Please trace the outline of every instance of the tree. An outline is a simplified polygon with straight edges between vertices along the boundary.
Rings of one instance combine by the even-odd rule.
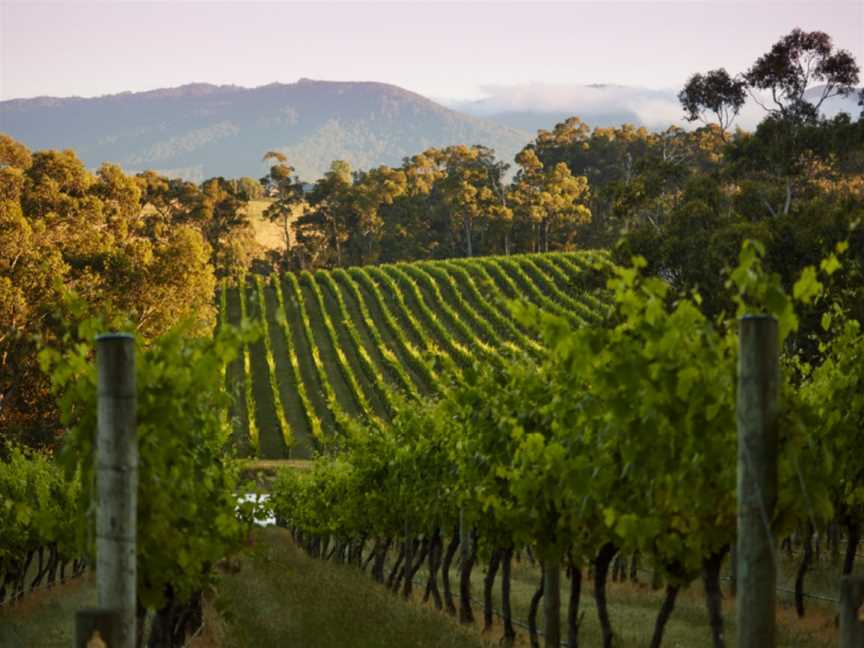
[[[359,264],[373,263],[377,261],[380,253],[380,244],[384,231],[384,224],[381,211],[383,206],[392,204],[406,192],[407,180],[404,171],[382,165],[367,172],[359,173],[351,193],[351,207],[349,211],[348,245],[350,263]]]
[[[853,93],[859,80],[859,68],[852,55],[846,50],[834,50],[830,35],[820,31],[806,32],[796,28],[774,44],[769,52],[760,57],[746,73],[744,78],[751,88],[770,92],[771,102],[766,105],[757,95],[753,98],[771,114],[779,116],[786,121],[801,123],[815,121],[824,102],[833,96],[847,96]],[[806,94],[813,84],[822,84],[814,92],[812,102]]]
[[[82,314],[69,307],[67,295],[74,291],[90,311],[113,321],[120,317],[128,319],[144,341],[160,334],[181,320],[190,320],[197,332],[209,331],[214,321],[213,297],[215,286],[212,249],[201,232],[211,226],[218,244],[232,231],[214,227],[217,221],[224,225],[234,217],[226,212],[223,220],[198,215],[196,202],[215,198],[210,194],[189,190],[194,202],[182,205],[172,196],[175,189],[186,194],[187,186],[153,176],[130,178],[117,165],[103,165],[94,176],[71,151],[39,151],[32,154],[15,141],[3,139],[4,161],[0,167],[0,436],[35,446],[53,446],[62,432],[45,376],[36,362],[36,342],[49,343],[56,339],[65,322],[76,322]],[[144,199],[160,205],[167,217],[148,207]]]
[[[745,102],[746,94],[746,84],[744,80],[731,77],[725,69],[721,68],[702,74],[698,73],[691,76],[678,96],[679,101],[684,109],[688,121],[701,121],[707,125],[706,112],[711,114],[715,117],[723,136],[734,121]]]
[[[270,151],[263,156],[263,161],[273,161],[267,176],[261,179],[261,183],[269,194],[274,197],[274,202],[265,209],[264,216],[270,220],[281,225],[285,246],[286,256],[292,245],[291,232],[291,223],[294,218],[303,199],[303,186],[296,174],[294,168],[288,164],[286,156],[279,151]]]
[[[343,265],[343,252],[345,244],[349,237],[351,192],[353,184],[353,176],[350,164],[345,161],[337,160],[332,162],[329,170],[308,195],[308,205],[293,225],[296,240],[293,250],[301,268],[337,265]]]
[[[565,163],[560,162],[546,169],[533,148],[527,147],[515,158],[521,168],[511,188],[510,199],[516,214],[532,224],[534,232],[534,251],[548,252],[550,248],[550,229],[557,225],[563,226],[565,239],[573,229],[591,220],[591,211],[586,205],[588,197],[588,180],[583,176],[574,176]]]

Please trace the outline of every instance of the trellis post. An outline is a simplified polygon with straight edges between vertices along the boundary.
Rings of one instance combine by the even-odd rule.
[[[738,515],[737,520],[736,572],[737,580],[736,614],[737,618],[737,644],[739,648],[773,648],[776,644],[776,572],[774,539],[771,526],[777,495],[777,476],[779,393],[779,337],[777,320],[768,316],[746,316],[740,320],[740,343],[738,367],[737,408],[736,412],[738,437],[737,488]]]

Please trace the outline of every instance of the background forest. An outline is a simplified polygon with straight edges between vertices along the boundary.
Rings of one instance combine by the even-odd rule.
[[[840,241],[849,240],[853,270],[864,260],[864,235],[858,226],[864,214],[864,118],[841,113],[829,119],[819,111],[826,100],[857,95],[859,67],[848,52],[834,47],[828,34],[796,30],[779,40],[745,72],[732,77],[723,69],[693,75],[678,96],[691,129],[672,126],[658,133],[629,125],[593,129],[574,116],[544,131],[518,153],[512,166],[486,147],[466,145],[432,148],[405,158],[400,166],[356,170],[340,159],[314,184],[299,178],[283,152],[266,152],[270,172],[262,179],[214,177],[199,184],[147,171],[130,176],[113,163],[89,171],[72,151],[31,151],[6,135],[0,135],[0,433],[35,446],[53,445],[61,429],[35,351],[39,345],[61,338],[85,313],[68,297],[73,290],[91,312],[127,319],[146,340],[187,319],[201,332],[213,326],[216,280],[276,269],[301,270],[408,260],[594,248],[611,250],[615,259],[626,262],[636,253],[648,259],[648,271],[666,279],[676,290],[698,289],[711,315],[728,305],[724,273],[745,239],[759,240],[766,248],[765,264],[791,285],[793,271],[822,259]],[[748,96],[764,107],[764,117],[752,133],[735,128],[734,120]],[[278,226],[283,245],[262,247],[252,223],[263,218]],[[845,292],[852,315],[863,317],[860,274],[851,271]],[[810,328],[805,325],[799,344],[804,344]]]

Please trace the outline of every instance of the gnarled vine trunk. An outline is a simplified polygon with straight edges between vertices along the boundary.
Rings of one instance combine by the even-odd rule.
[[[460,544],[459,529],[458,524],[454,529],[450,542],[445,553],[442,565],[442,579],[445,607],[448,613],[455,615],[456,609],[452,593],[450,582],[450,568],[454,556]]]
[[[502,579],[501,586],[502,608],[502,619],[504,626],[504,635],[503,640],[506,646],[512,644],[515,639],[516,635],[513,623],[511,605],[511,573],[514,549],[510,546],[503,550],[502,563]]]
[[[712,634],[713,648],[725,648],[725,642],[722,611],[722,595],[720,585],[720,572],[724,558],[730,548],[724,547],[723,549],[707,558],[703,562],[703,578],[707,611]]]
[[[805,535],[803,539],[803,556],[796,575],[795,586],[795,598],[796,612],[799,618],[805,617],[804,590],[804,580],[813,558],[813,542],[812,542],[814,530],[812,524],[808,522],[806,526]]]
[[[613,635],[606,596],[606,585],[610,563],[619,549],[612,543],[606,543],[601,547],[595,560],[594,587],[598,618],[601,629],[603,644],[603,648],[612,648]]]
[[[492,596],[494,583],[500,563],[502,550],[494,549],[491,554],[486,574],[484,578],[484,632],[491,630],[493,623],[493,607]]]
[[[528,618],[529,636],[531,648],[540,648],[538,628],[537,627],[537,615],[539,604],[544,592],[545,586],[545,576],[546,572],[541,563],[541,578],[537,589],[533,595],[530,602]]]
[[[581,569],[570,561],[568,568],[568,575],[570,579],[570,595],[568,604],[567,619],[567,648],[578,648],[578,638],[580,622],[579,615],[582,576]]]

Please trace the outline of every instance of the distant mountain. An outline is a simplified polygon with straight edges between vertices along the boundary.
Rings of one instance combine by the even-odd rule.
[[[46,97],[0,101],[0,129],[33,149],[73,148],[87,165],[94,168],[105,161],[116,162],[129,172],[151,169],[196,180],[219,175],[230,177],[263,175],[267,166],[260,160],[267,150],[282,150],[303,179],[313,180],[320,176],[334,159],[346,159],[357,169],[398,162],[431,146],[458,144],[482,144],[495,149],[499,157],[509,161],[532,137],[527,132],[454,111],[414,93],[392,85],[369,82],[333,82],[302,79],[296,83],[247,88],[230,85],[191,84],[180,87],[91,98],[60,98]]]

